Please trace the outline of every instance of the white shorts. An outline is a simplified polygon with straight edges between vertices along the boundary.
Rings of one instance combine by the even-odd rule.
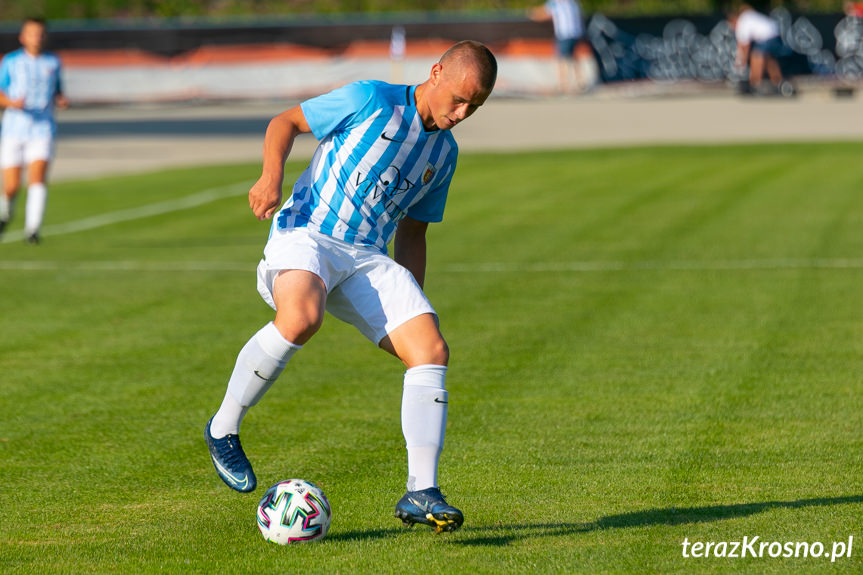
[[[390,332],[407,321],[422,314],[436,312],[413,276],[408,270],[374,247],[357,246],[304,228],[282,231],[274,231],[264,250],[264,257],[258,267],[258,291],[266,302],[275,309],[272,292],[275,279],[280,272],[286,270],[304,270],[315,274],[323,280],[327,291],[326,309],[334,316],[356,327],[366,337],[377,345]]]
[[[23,139],[4,137],[0,143],[0,168],[4,168],[19,167],[30,164],[36,161],[50,161],[53,157],[54,145],[53,138]]]

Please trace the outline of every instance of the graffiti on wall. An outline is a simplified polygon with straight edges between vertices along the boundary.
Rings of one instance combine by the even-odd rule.
[[[835,64],[835,73],[844,78],[858,80],[863,78],[863,18],[849,16],[842,20],[836,27],[835,33],[836,43],[836,55],[838,59]]]
[[[693,22],[683,19],[673,19],[666,24],[660,36],[643,33],[633,35],[619,28],[611,19],[597,13],[591,18],[587,27],[587,35],[594,48],[603,79],[607,81],[614,81],[646,78],[659,81],[690,79],[709,81],[738,80],[744,77],[744,71],[735,67],[736,43],[733,31],[725,20],[718,21],[707,34],[700,33]],[[835,51],[826,48],[822,34],[806,16],[793,17],[785,8],[778,8],[770,14],[778,22],[781,35],[790,55],[805,64],[807,74],[832,75],[851,80],[863,79],[863,19],[849,16],[841,20],[835,27]]]

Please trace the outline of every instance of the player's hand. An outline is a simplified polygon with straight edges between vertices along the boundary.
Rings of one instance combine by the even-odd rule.
[[[254,184],[249,193],[249,204],[254,214],[259,220],[270,219],[281,203],[281,182],[275,182],[272,178],[265,176],[261,176],[258,181]]]
[[[21,99],[14,100],[10,100],[9,103],[9,108],[17,109],[19,110],[23,110],[25,105],[25,98],[19,98]]]
[[[58,95],[55,99],[55,104],[58,109],[64,110],[69,107],[69,103],[66,97],[62,95]]]

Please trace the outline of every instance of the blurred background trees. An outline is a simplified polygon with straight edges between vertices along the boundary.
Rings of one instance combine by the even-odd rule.
[[[467,11],[502,12],[516,14],[542,1],[518,0],[5,0],[0,3],[0,21],[13,22],[30,15],[40,15],[50,20],[65,19],[121,19],[190,17],[287,16],[363,13]],[[610,16],[691,15],[720,13],[726,9],[734,0],[581,0],[586,13],[601,12]],[[842,12],[842,2],[835,0],[811,0],[761,1],[755,0],[749,2],[763,11],[781,5],[793,12]]]

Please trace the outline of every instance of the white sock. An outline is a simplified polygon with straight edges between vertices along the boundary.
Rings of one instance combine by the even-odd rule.
[[[32,184],[28,186],[25,213],[25,231],[29,236],[38,232],[42,224],[47,200],[47,187],[43,184]]]
[[[238,434],[240,425],[249,408],[257,404],[281,373],[291,357],[301,347],[284,339],[271,321],[255,334],[240,351],[222,403],[211,424],[210,433],[215,438],[223,437],[228,434]]]
[[[447,412],[448,393],[445,389],[446,366],[432,365],[422,365],[407,370],[404,379],[404,387],[401,412],[402,428],[406,443],[408,458],[408,470],[407,491],[417,491],[437,486],[437,472],[439,459],[444,441]]]
[[[0,221],[5,221],[7,222],[11,220],[14,212],[14,207],[17,196],[8,197],[0,190]]]

